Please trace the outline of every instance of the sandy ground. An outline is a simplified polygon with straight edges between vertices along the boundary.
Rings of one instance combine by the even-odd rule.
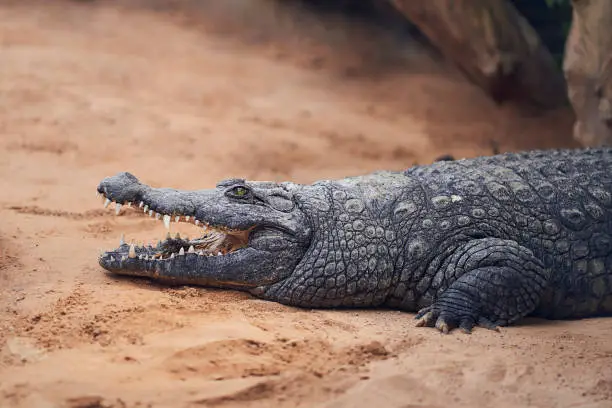
[[[509,108],[498,108],[418,44],[332,18],[324,19],[271,6],[265,1],[200,2],[201,8],[172,13],[161,1],[132,2],[122,10],[113,2],[0,1],[0,406],[5,407],[370,407],[377,403],[387,407],[611,407],[612,392],[612,318],[553,323],[530,318],[499,333],[477,330],[471,335],[455,333],[445,336],[429,329],[415,328],[412,314],[381,310],[333,311],[300,310],[254,299],[245,294],[201,288],[165,288],[143,280],[121,279],[106,275],[96,262],[98,249],[116,246],[120,235],[147,241],[164,235],[162,224],[127,213],[117,218],[95,199],[95,186],[101,178],[127,169],[149,184],[190,189],[212,187],[217,180],[230,176],[303,182],[360,174],[379,169],[400,169],[450,152],[459,157],[490,153],[494,142],[502,151],[570,145],[571,115],[567,110],[533,118]]]

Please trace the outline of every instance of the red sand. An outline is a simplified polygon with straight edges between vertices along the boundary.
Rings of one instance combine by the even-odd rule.
[[[120,217],[102,209],[94,194],[99,179],[127,169],[149,184],[190,189],[212,187],[217,180],[232,176],[302,182],[360,174],[379,169],[401,169],[447,153],[467,157],[490,153],[493,138],[501,151],[570,145],[572,115],[567,110],[529,119],[510,108],[497,108],[456,73],[414,44],[402,45],[368,28],[271,7],[267,0],[202,2],[200,12],[171,13],[157,0],[149,10],[132,1],[130,9],[119,9],[116,2],[3,1],[0,8],[0,220],[0,407],[294,407],[370,407],[375,404],[390,407],[610,407],[612,395],[612,318],[553,323],[532,318],[497,333],[479,329],[469,336],[458,332],[445,336],[433,330],[414,327],[413,315],[394,311],[329,311],[293,309],[235,292],[196,288],[165,288],[143,280],[120,280],[105,274],[97,264],[98,249],[115,247],[122,232],[139,241],[164,236],[163,225],[128,213]]]

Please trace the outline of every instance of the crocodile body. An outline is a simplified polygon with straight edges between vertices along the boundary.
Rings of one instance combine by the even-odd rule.
[[[104,179],[97,188],[109,201],[140,203],[151,215],[206,225],[204,235],[198,240],[167,239],[156,247],[132,247],[126,244],[101,256],[99,262],[106,269],[119,274],[146,276],[166,281],[246,290],[259,297],[289,305],[312,308],[385,306],[418,313],[419,325],[434,326],[445,332],[457,327],[469,331],[475,324],[490,328],[507,325],[527,315],[561,319],[612,314],[612,149],[536,151],[460,160],[413,167],[403,172],[380,172],[345,179],[320,181],[311,185],[248,181],[240,179],[225,180],[212,190],[186,191],[150,188],[126,172]],[[219,237],[213,245],[211,234]]]

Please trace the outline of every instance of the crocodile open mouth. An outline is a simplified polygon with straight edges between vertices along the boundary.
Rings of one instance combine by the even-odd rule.
[[[114,250],[103,253],[100,257],[105,259],[109,265],[120,267],[122,263],[132,259],[137,259],[147,261],[164,261],[188,254],[195,254],[201,256],[223,256],[237,251],[248,246],[249,236],[255,227],[244,230],[231,229],[224,226],[214,226],[202,220],[198,220],[195,216],[179,214],[161,214],[150,208],[150,204],[141,201],[136,205],[130,202],[118,203],[106,197],[104,193],[96,193],[103,199],[105,209],[112,205],[117,216],[125,208],[130,208],[135,211],[142,211],[143,215],[162,221],[168,232],[164,240],[159,240],[157,244],[141,245],[135,243],[127,244],[123,235],[120,241],[119,247]],[[195,239],[182,238],[178,233],[173,237],[169,231],[172,222],[188,223],[200,227],[202,235]]]

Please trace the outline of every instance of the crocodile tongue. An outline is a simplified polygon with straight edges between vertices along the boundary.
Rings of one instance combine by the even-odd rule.
[[[166,258],[174,254],[192,253],[194,252],[203,255],[213,256],[224,255],[228,253],[247,246],[249,231],[241,231],[228,233],[216,230],[209,229],[204,235],[196,239],[191,240],[181,238],[178,233],[174,239],[168,234],[167,238],[154,249],[154,257]]]

